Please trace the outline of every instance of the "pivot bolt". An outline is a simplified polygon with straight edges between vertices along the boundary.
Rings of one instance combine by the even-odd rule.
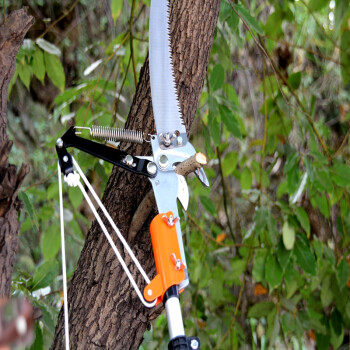
[[[161,169],[166,169],[168,167],[169,163],[168,158],[167,156],[163,154],[163,155],[160,156],[159,161],[158,163]]]
[[[133,164],[133,157],[131,155],[127,155],[124,160],[124,162],[127,164],[125,165],[132,166]]]
[[[147,292],[148,296],[152,296],[153,292],[150,288]]]
[[[155,163],[153,162],[149,162],[147,165],[147,172],[152,175],[154,175],[157,171],[157,167]]]
[[[59,148],[62,148],[64,144],[62,139],[60,138],[58,138],[56,142],[56,146]]]
[[[68,156],[65,155],[63,158],[64,163],[65,162],[68,162]]]
[[[192,339],[190,345],[193,350],[195,350],[199,349],[199,343],[196,339]]]

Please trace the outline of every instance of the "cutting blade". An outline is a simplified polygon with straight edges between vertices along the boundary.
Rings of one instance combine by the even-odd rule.
[[[165,135],[167,133],[172,134],[177,130],[181,133],[186,133],[186,128],[184,124],[178,98],[173,69],[171,53],[171,44],[169,26],[169,5],[168,0],[151,0],[150,17],[149,40],[149,54],[150,76],[152,103],[157,133]]]

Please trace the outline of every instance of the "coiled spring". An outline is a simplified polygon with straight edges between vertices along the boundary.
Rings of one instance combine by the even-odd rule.
[[[127,129],[115,128],[104,126],[98,126],[94,125],[90,128],[86,127],[76,127],[76,129],[88,129],[90,132],[90,136],[96,139],[101,140],[116,142],[123,141],[142,144],[144,140],[144,133],[140,131],[131,130]]]

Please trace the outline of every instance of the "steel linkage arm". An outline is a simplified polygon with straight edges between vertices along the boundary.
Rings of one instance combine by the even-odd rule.
[[[120,150],[77,136],[75,131],[75,127],[72,125],[62,137],[57,140],[56,145],[56,150],[58,155],[61,168],[63,173],[66,174],[73,171],[73,167],[70,155],[67,152],[66,148],[73,147],[113,164],[133,173],[146,176],[152,178],[156,176],[156,169],[153,162],[146,159],[142,159],[135,156],[132,156]]]

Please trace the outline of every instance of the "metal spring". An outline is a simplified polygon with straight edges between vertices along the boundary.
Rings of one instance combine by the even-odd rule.
[[[114,128],[103,126],[97,126],[93,125],[90,130],[90,133],[93,138],[101,140],[112,141],[116,142],[121,141],[131,142],[136,143],[142,144],[144,140],[144,133],[140,131],[130,130],[128,129]]]

